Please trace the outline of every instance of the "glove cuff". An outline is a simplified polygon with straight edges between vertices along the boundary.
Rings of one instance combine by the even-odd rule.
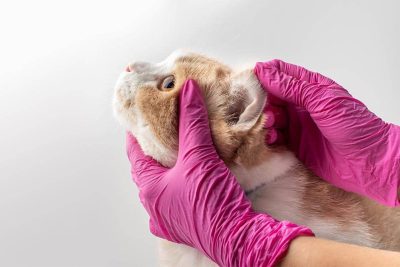
[[[292,240],[299,236],[314,236],[311,230],[303,226],[299,226],[287,221],[278,222],[271,217],[265,214],[258,214],[254,212],[248,212],[246,215],[235,221],[228,222],[223,229],[223,234],[218,235],[213,243],[217,245],[212,249],[214,255],[210,256],[221,266],[275,266],[285,255]]]

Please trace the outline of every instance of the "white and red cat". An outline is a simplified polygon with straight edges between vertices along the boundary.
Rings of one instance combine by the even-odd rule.
[[[328,184],[307,170],[291,152],[284,148],[270,148],[264,142],[265,136],[263,108],[267,100],[267,96],[251,69],[237,72],[217,61],[198,54],[175,52],[161,63],[155,64],[140,62],[132,63],[126,71],[122,73],[115,88],[114,112],[121,124],[135,136],[144,152],[166,166],[173,166],[177,156],[177,100],[180,88],[186,79],[195,79],[202,90],[208,110],[213,140],[219,154],[233,173],[251,201],[255,210],[269,214],[279,220],[286,220],[309,227],[319,237],[371,247],[400,251],[400,209],[385,207],[363,197],[336,188]],[[210,259],[191,247],[162,240],[160,247],[160,266],[217,266]]]

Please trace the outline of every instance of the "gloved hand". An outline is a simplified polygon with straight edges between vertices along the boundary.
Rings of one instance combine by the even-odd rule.
[[[127,153],[132,166],[132,176],[140,190],[140,198],[150,217],[150,229],[153,234],[171,241],[186,244],[202,251],[221,266],[273,266],[285,253],[291,240],[300,235],[313,235],[309,229],[285,221],[279,222],[267,215],[253,212],[250,203],[246,198],[235,178],[217,154],[211,138],[207,114],[202,97],[194,81],[189,80],[185,84],[180,94],[179,123],[179,150],[177,164],[171,169],[165,168],[149,157],[144,155],[136,140],[128,133],[127,138]]]
[[[367,196],[383,204],[391,206],[399,205],[398,196],[398,191],[400,175],[400,127],[383,121],[369,110],[363,103],[354,98],[342,87],[330,79],[295,65],[289,64],[279,60],[274,60],[269,62],[256,64],[255,72],[264,88],[273,95],[272,104],[267,111],[271,119],[267,126],[277,125],[268,136],[269,143],[283,140],[281,133],[277,128],[287,128],[287,142],[290,149],[294,151],[300,160],[315,173],[329,182],[343,189]],[[286,114],[279,106],[287,110]]]

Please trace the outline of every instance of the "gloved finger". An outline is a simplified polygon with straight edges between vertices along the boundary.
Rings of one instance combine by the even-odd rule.
[[[209,126],[208,114],[203,97],[197,84],[194,80],[189,80],[185,82],[180,93],[179,112],[179,156],[184,156],[195,153],[203,153],[206,155],[215,156],[216,152],[213,143]]]
[[[127,153],[129,160],[131,164],[131,171],[132,177],[135,182],[140,189],[144,188],[147,186],[153,186],[160,179],[167,169],[161,165],[151,157],[145,155],[137,141],[129,131],[126,135],[126,145]]]
[[[331,85],[336,84],[336,82],[327,77],[324,76],[316,72],[311,71],[303,67],[288,63],[278,59],[276,59],[263,63],[260,62],[256,65],[263,65],[264,68],[274,68],[287,75],[295,78],[299,80],[305,81],[309,83],[317,83],[320,85]]]
[[[269,145],[281,145],[285,144],[285,140],[284,135],[282,132],[277,129],[273,128],[268,128],[267,131],[265,139],[265,142]]]
[[[267,105],[264,109],[264,113],[266,117],[266,120],[264,126],[265,128],[269,128],[273,127],[278,128],[283,128],[287,127],[287,123],[288,119],[287,117],[286,110],[282,107],[271,105]]]
[[[263,86],[267,91],[285,101],[307,109],[310,113],[320,106],[320,98],[331,98],[332,95],[340,97],[346,96],[350,96],[347,91],[335,83],[327,82],[322,84],[318,83],[311,83],[305,80],[300,80],[296,77],[289,75],[277,68],[267,64],[261,63],[257,63],[255,70],[256,75]],[[296,73],[297,77],[302,74]],[[298,72],[302,71],[297,67]],[[293,75],[295,71],[291,71]],[[277,64],[274,63],[273,66]]]
[[[304,81],[299,80],[282,72],[278,68],[269,66],[258,62],[255,68],[255,72],[260,82],[265,89],[270,93],[284,101],[298,105],[304,107],[303,91],[310,89],[309,83]]]

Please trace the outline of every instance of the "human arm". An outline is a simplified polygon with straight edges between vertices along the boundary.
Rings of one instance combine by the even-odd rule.
[[[343,189],[363,195],[389,206],[399,205],[398,194],[400,175],[400,127],[383,121],[369,110],[363,103],[354,98],[342,87],[332,80],[317,73],[309,71],[304,68],[278,60],[256,64],[255,72],[264,88],[273,96],[274,107],[270,114],[281,113],[277,121],[281,118],[289,121],[285,124],[281,120],[279,128],[286,129],[288,147],[294,151],[301,161],[316,174],[331,183]],[[279,135],[272,129],[274,140]],[[278,109],[282,107],[285,111]]]
[[[333,241],[321,239],[313,237],[298,237],[291,242],[290,247],[287,254],[279,264],[278,267],[301,267],[305,266],[310,267],[318,267],[322,266],[327,267],[374,267],[378,266],[383,267],[389,267],[400,266],[400,253],[397,252],[381,250]]]

